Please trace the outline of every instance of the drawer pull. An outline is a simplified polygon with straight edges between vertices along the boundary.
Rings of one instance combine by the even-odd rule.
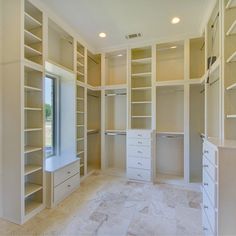
[[[137,176],[142,178],[142,175],[141,174],[137,174]]]
[[[207,165],[203,165],[204,168],[208,168],[210,166]]]
[[[204,186],[208,186],[208,183],[203,183]]]
[[[203,228],[204,231],[208,231],[208,228],[204,227]]]
[[[72,185],[68,185],[66,186],[70,188],[71,186]]]
[[[136,136],[141,137],[142,137],[142,134],[139,134]]]
[[[208,150],[204,150],[204,154],[208,154],[210,152]]]
[[[144,152],[140,151],[136,151],[140,154],[142,154]]]
[[[208,206],[204,205],[204,209],[208,209]]]
[[[138,141],[138,144],[142,144],[142,142],[140,141]]]
[[[67,174],[71,174],[70,170],[69,172],[68,170]]]
[[[142,164],[143,163],[139,162],[137,164],[142,166]]]

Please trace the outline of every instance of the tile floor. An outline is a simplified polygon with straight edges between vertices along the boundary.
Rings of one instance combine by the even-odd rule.
[[[54,209],[46,209],[31,220],[21,226],[13,224],[0,220],[0,235],[25,235],[58,235],[93,236],[97,235],[102,236],[138,236],[177,235],[181,236],[188,235],[202,235],[200,202],[201,204],[201,194],[197,192],[191,191],[168,185],[161,184],[157,185],[131,182],[119,177],[107,176],[97,173],[87,178],[81,185],[80,189],[75,192]]]

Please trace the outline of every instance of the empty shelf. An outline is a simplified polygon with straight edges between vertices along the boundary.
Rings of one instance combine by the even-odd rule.
[[[77,62],[77,66],[84,67],[84,64],[78,61]]]
[[[77,155],[79,155],[85,152],[83,151],[85,150],[80,150],[82,151],[77,152]]]
[[[77,75],[81,76],[85,76],[83,75],[85,74],[79,71],[77,71]]]
[[[226,34],[228,36],[232,35],[236,33],[236,19],[230,27]]]
[[[42,39],[37,36],[29,31],[27,30],[24,31],[25,42],[27,42],[29,44],[33,44],[42,42]]]
[[[84,100],[84,98],[78,97],[77,96],[77,100],[82,101]]]
[[[225,116],[228,118],[236,118],[236,114],[232,114],[230,115]]]
[[[26,183],[25,186],[25,198],[26,198],[31,195],[35,193],[36,192],[37,192],[42,189],[42,186],[37,184],[30,183]]]
[[[40,147],[26,146],[25,147],[24,152],[25,154],[34,152],[38,151],[41,151],[43,149]]]
[[[41,52],[27,45],[24,45],[25,51],[26,58],[27,57],[31,58],[32,57],[40,56],[43,54]]]
[[[226,88],[226,90],[231,90],[236,89],[236,83],[235,83],[231,85]]]
[[[84,56],[81,52],[77,51],[77,57],[80,58],[84,58]]]
[[[84,127],[84,125],[77,125],[77,127]]]
[[[29,111],[42,111],[42,108],[30,107],[25,107],[24,110]]]
[[[177,135],[175,136],[180,135],[182,135],[180,136],[184,135],[184,132],[172,131],[157,131],[157,133],[156,131],[157,135]]]
[[[143,64],[150,64],[152,62],[152,58],[151,57],[149,58],[145,58],[132,60],[132,65]]]
[[[28,30],[34,29],[39,27],[42,26],[42,23],[37,20],[27,13],[25,11],[25,28]]]
[[[153,116],[132,116],[132,118],[151,118]]]
[[[43,129],[41,128],[27,128],[23,131],[27,132],[40,131]]]
[[[132,78],[143,77],[151,76],[153,74],[150,72],[146,72],[144,73],[135,73],[130,76],[134,77]]]
[[[83,138],[77,138],[77,141],[83,141],[85,139]]]
[[[236,7],[236,0],[229,0],[227,4],[226,5],[226,9],[228,9]]]
[[[133,90],[149,90],[153,88],[151,87],[138,87],[134,88],[130,88]]]
[[[84,114],[84,112],[82,111],[78,111],[75,113],[80,114]]]
[[[24,174],[27,175],[31,174],[32,173],[36,172],[40,170],[42,170],[42,166],[36,165],[27,165],[25,166],[25,170]]]
[[[35,91],[39,91],[39,92],[43,90],[36,87],[28,86],[24,86],[25,90],[28,91],[33,91],[31,92]]]
[[[236,60],[236,50],[227,60],[226,62],[228,63],[235,62]]]
[[[31,200],[27,200],[25,203],[25,215],[28,215],[29,214],[36,209],[42,206],[42,203],[40,202],[35,201]]]
[[[152,104],[152,101],[137,101],[135,102],[130,102],[133,104]]]

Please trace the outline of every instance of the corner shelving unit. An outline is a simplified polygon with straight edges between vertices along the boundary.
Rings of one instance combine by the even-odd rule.
[[[152,47],[148,47],[138,48],[131,49],[131,78],[130,87],[131,99],[130,103],[131,111],[131,129],[151,129],[152,127],[152,86]]]
[[[224,31],[223,40],[223,50],[224,54],[223,55],[224,61],[223,65],[224,81],[224,89],[225,87],[224,96],[224,110],[225,115],[224,120],[224,133],[225,139],[236,139],[236,68],[235,64],[236,60],[236,6],[236,0],[229,0],[228,2],[224,1],[223,6],[223,33]]]
[[[78,42],[77,43],[77,66],[76,64],[77,70],[77,80],[81,82],[84,82],[85,84],[85,47]]]

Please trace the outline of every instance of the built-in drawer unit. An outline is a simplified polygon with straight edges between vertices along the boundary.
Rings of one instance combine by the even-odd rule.
[[[55,163],[53,163],[51,168],[46,168],[47,172],[46,173],[47,188],[46,195],[46,199],[47,207],[51,208],[52,207],[53,207],[61,201],[68,196],[75,190],[79,187],[80,183],[80,162],[78,157],[77,159],[69,160],[54,160]],[[47,166],[47,161],[46,164]]]
[[[236,173],[235,169],[236,165],[236,141],[230,140],[221,140],[212,138],[204,139],[203,148],[202,162],[203,166],[203,178],[202,189],[203,199],[202,210],[203,218],[202,216],[204,235],[236,235],[236,226],[235,222],[236,216],[236,190],[234,186],[233,182],[236,177]]]
[[[153,131],[151,130],[136,130],[132,129],[134,130],[128,130],[127,133],[127,177],[130,179],[142,181],[153,181],[155,175],[154,170],[154,154],[155,146],[154,148],[155,142],[155,136]]]

